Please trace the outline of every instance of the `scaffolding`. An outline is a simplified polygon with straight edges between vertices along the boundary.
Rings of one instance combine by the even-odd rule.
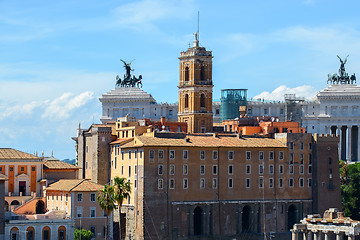
[[[239,118],[239,110],[240,106],[246,106],[247,104],[247,89],[222,89],[221,92],[221,111],[220,113],[221,121],[229,119]]]

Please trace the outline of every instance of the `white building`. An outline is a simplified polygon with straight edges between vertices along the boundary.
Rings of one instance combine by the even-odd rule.
[[[177,121],[178,104],[161,103],[157,103],[155,99],[148,93],[136,87],[118,87],[111,91],[102,95],[99,99],[102,104],[102,115],[101,120],[104,124],[109,121],[116,121],[116,119],[120,117],[124,117],[129,114],[131,117],[135,117],[138,119],[143,119],[145,118],[153,120],[160,120],[161,117],[166,117],[170,121]]]

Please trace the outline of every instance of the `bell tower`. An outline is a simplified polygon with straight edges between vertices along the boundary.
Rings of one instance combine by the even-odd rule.
[[[198,133],[213,132],[212,94],[213,85],[212,80],[212,52],[207,50],[203,47],[199,47],[198,33],[195,33],[195,38],[193,42],[193,47],[189,47],[186,52],[181,52],[179,58],[180,62],[179,71],[180,69],[179,84],[179,103],[178,120],[181,122],[187,122],[188,130],[189,133]]]

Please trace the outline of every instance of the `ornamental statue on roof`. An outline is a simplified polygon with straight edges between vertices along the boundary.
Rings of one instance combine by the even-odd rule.
[[[348,73],[345,70],[345,65],[347,61],[348,56],[344,59],[346,60],[342,60],[338,55],[337,57],[339,58],[340,62],[340,67],[338,73],[340,74],[328,74],[328,79],[327,83],[334,84],[356,84],[356,78],[355,73],[353,74],[349,77]]]
[[[120,78],[118,74],[116,77],[116,83],[115,87],[142,87],[142,75],[138,75],[140,76],[138,78],[133,75],[132,77],[131,72],[135,70],[131,68],[131,64],[135,59],[127,63],[124,60],[120,59],[124,64],[124,68],[126,69],[126,72],[123,79]]]

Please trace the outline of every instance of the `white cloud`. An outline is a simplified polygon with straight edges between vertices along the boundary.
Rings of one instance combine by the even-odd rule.
[[[255,99],[261,99],[279,101],[283,101],[284,99],[284,94],[296,94],[297,97],[303,97],[308,100],[310,100],[314,98],[317,91],[313,86],[305,85],[293,88],[290,88],[284,85],[281,85],[271,92],[265,91],[252,98]]]
[[[94,93],[89,91],[87,91],[73,97],[73,93],[65,93],[63,94],[59,97],[50,102],[48,106],[46,107],[45,111],[42,115],[42,118],[59,119],[66,119],[70,117],[71,112],[78,108],[79,108],[84,105],[89,101],[94,98]]]

